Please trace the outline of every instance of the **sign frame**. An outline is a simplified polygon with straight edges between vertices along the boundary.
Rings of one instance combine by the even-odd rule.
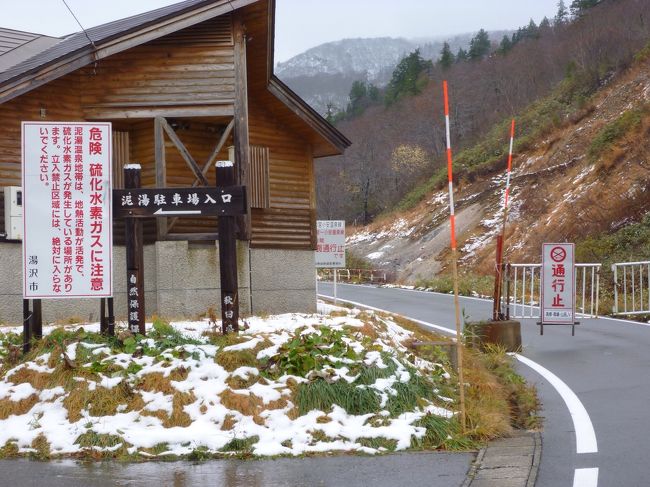
[[[22,274],[23,279],[22,290],[23,299],[62,299],[109,298],[113,296],[113,260],[112,169],[112,124],[108,122],[62,121],[22,121],[21,126],[21,159],[23,207]],[[41,267],[30,267],[28,256],[36,255],[30,246],[32,239],[38,239],[33,230],[28,232],[28,225],[35,226],[34,220],[28,221],[33,206],[30,202],[30,195],[40,189],[35,180],[37,176],[43,187],[48,186],[54,170],[54,163],[64,167],[64,177],[69,177],[74,168],[74,187],[65,191],[65,179],[60,193],[69,193],[59,200],[64,202],[63,208],[75,211],[74,207],[65,208],[65,201],[82,201],[89,204],[84,207],[83,220],[80,224],[75,214],[75,245],[77,225],[83,225],[86,246],[96,233],[89,217],[95,207],[100,206],[102,213],[101,222],[102,260],[88,252],[88,265],[79,271],[76,260],[73,265],[77,279],[82,279],[83,289],[76,291],[65,291],[66,277],[72,275],[72,271],[63,273],[61,292],[32,289],[28,285],[29,276],[35,268],[39,272]],[[94,263],[102,266],[102,290],[93,291],[91,267]],[[90,163],[102,165],[101,179],[95,182],[96,186],[85,188],[83,184],[91,185],[96,176],[91,176]],[[66,128],[72,128],[74,144],[57,143],[54,138],[63,139],[68,136]],[[42,130],[47,130],[47,142],[39,142],[40,150],[33,148],[32,139],[45,135]],[[61,242],[60,251],[64,257],[66,249],[84,247]],[[80,164],[82,177],[88,171],[87,181],[81,180],[81,191],[76,183]],[[66,226],[71,232],[68,236],[63,233],[60,238],[69,238],[73,235],[72,224]],[[46,235],[53,238],[55,226],[49,226]],[[49,131],[57,127],[63,132],[57,137]],[[92,152],[91,143],[101,143],[96,149],[102,152]],[[100,128],[101,138],[92,140],[99,133],[91,131],[95,128]],[[66,150],[70,151],[71,161],[65,161]],[[77,159],[77,154],[82,154],[84,158],[80,163]],[[76,249],[73,255],[75,259],[79,253]],[[66,170],[66,165],[72,165],[72,169]],[[77,142],[77,135],[81,135],[81,141]],[[57,153],[52,153],[49,148],[54,148]],[[51,160],[57,156],[57,163]],[[46,232],[39,227],[38,232]],[[91,225],[93,230],[86,232]],[[44,150],[46,159],[42,159]],[[99,199],[92,201],[93,196]],[[76,132],[81,127],[81,133]]]
[[[542,247],[542,257],[541,280],[540,325],[575,325],[576,312],[575,251],[575,243],[544,243]],[[559,307],[555,306],[559,312],[569,313],[569,316],[560,316],[548,319],[546,311],[551,310],[555,307],[546,305],[549,294],[554,294],[557,300],[564,299],[566,304],[566,297],[570,296],[569,306]],[[553,265],[562,265],[564,272],[561,282],[557,283],[551,282],[552,275]],[[557,292],[557,287],[561,285],[563,290]],[[555,284],[556,290],[552,289]]]
[[[316,220],[317,246],[315,252],[315,268],[345,268],[346,255],[345,242],[345,220]],[[323,244],[328,246],[333,245],[337,246],[336,251],[319,251],[318,248]],[[337,233],[327,233],[331,231]],[[342,249],[337,249],[339,245]]]

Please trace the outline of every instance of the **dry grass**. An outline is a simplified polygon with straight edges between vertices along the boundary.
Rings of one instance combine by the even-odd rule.
[[[136,411],[141,409],[144,405],[142,398],[139,394],[135,393],[127,383],[123,382],[111,389],[99,386],[96,386],[95,390],[89,390],[88,384],[80,382],[70,391],[63,401],[64,406],[68,412],[68,418],[70,422],[75,422],[82,418],[82,411],[87,409],[90,415],[99,417],[104,416],[109,416],[117,414],[119,405],[127,404],[127,411]]]
[[[465,382],[471,384],[465,389],[466,395],[466,412],[468,428],[473,437],[483,440],[496,437],[506,436],[512,433],[512,427],[510,423],[510,407],[508,401],[508,393],[495,376],[489,372],[480,359],[477,352],[465,348],[463,352],[465,361],[464,378]]]
[[[233,429],[237,423],[235,416],[231,414],[227,414],[225,417],[223,422],[221,426],[221,430],[225,431],[229,431]]]
[[[0,420],[4,420],[13,415],[23,415],[29,412],[39,400],[39,396],[33,393],[32,395],[19,401],[12,401],[11,399],[7,398],[0,400]]]
[[[221,402],[226,408],[237,411],[247,416],[251,416],[256,424],[263,425],[264,421],[260,415],[264,410],[281,409],[287,406],[287,400],[283,397],[275,401],[264,404],[261,398],[252,394],[247,395],[243,394],[238,394],[230,390],[225,390],[220,396]]]
[[[172,413],[163,423],[164,428],[179,427],[187,427],[191,425],[192,421],[190,416],[184,411],[184,407],[195,402],[197,398],[191,393],[176,392],[173,396],[173,406]]]
[[[140,377],[136,386],[140,389],[149,392],[160,392],[167,395],[173,394],[177,390],[172,386],[170,377],[166,377],[160,372],[155,372],[146,374]]]
[[[227,385],[232,389],[244,389],[248,388],[256,383],[260,380],[260,376],[251,374],[245,379],[239,376],[235,377],[231,375],[226,381]]]
[[[46,460],[50,458],[51,454],[51,450],[50,445],[45,435],[41,433],[32,441],[31,445],[36,451],[33,456],[39,460]]]
[[[52,382],[53,378],[52,374],[39,372],[25,367],[23,367],[6,377],[7,380],[15,384],[28,383],[38,390],[42,390],[48,388]]]
[[[143,416],[155,417],[161,420],[163,428],[186,427],[190,426],[192,422],[190,416],[184,411],[184,407],[195,402],[197,398],[191,393],[185,393],[177,391],[173,393],[172,400],[172,412],[170,416],[166,411],[160,410],[152,411],[140,409],[140,414]]]
[[[218,352],[215,358],[215,362],[229,372],[231,372],[242,366],[255,367],[259,365],[259,363],[254,352],[250,350],[241,350],[239,351],[224,351]]]

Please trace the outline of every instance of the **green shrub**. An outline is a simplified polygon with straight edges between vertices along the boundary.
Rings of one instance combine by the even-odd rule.
[[[647,106],[626,111],[616,119],[609,123],[599,131],[592,141],[588,150],[588,154],[589,158],[592,162],[597,160],[620,139],[627,134],[640,126],[644,117],[648,111]]]

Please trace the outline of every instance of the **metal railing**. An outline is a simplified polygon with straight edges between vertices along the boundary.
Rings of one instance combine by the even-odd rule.
[[[504,290],[506,290],[508,311],[509,317],[517,319],[527,318],[540,319],[541,285],[541,264],[508,264],[505,276]],[[584,263],[575,265],[576,312],[579,316],[594,318],[598,317],[600,296],[600,274],[601,264]]]
[[[388,274],[386,270],[368,269],[352,269],[343,268],[339,269],[319,269],[319,276],[325,280],[333,280],[333,275],[335,271],[337,274],[337,278],[339,282],[368,283],[387,283]]]
[[[639,262],[613,263],[612,268],[614,283],[614,295],[613,314],[626,315],[631,315],[650,314],[650,261],[643,261]]]

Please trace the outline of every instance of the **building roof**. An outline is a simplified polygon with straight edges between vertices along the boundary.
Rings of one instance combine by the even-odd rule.
[[[0,64],[0,103],[5,102],[82,67],[103,58],[168,34],[260,1],[261,0],[186,0],[182,2],[94,27],[54,41],[42,50],[33,49],[32,55],[24,57],[15,64],[3,69]],[[350,141],[275,77],[271,71],[268,75],[267,81],[270,91],[309,125],[342,151],[350,145]],[[30,38],[27,32],[21,37],[16,34],[14,43],[33,41],[36,37]],[[272,71],[272,44],[269,50],[269,65]],[[271,9],[275,1],[271,0]]]
[[[5,71],[9,68],[18,64],[30,58],[52,46],[56,43],[60,42],[60,39],[52,37],[0,27],[0,73]]]

